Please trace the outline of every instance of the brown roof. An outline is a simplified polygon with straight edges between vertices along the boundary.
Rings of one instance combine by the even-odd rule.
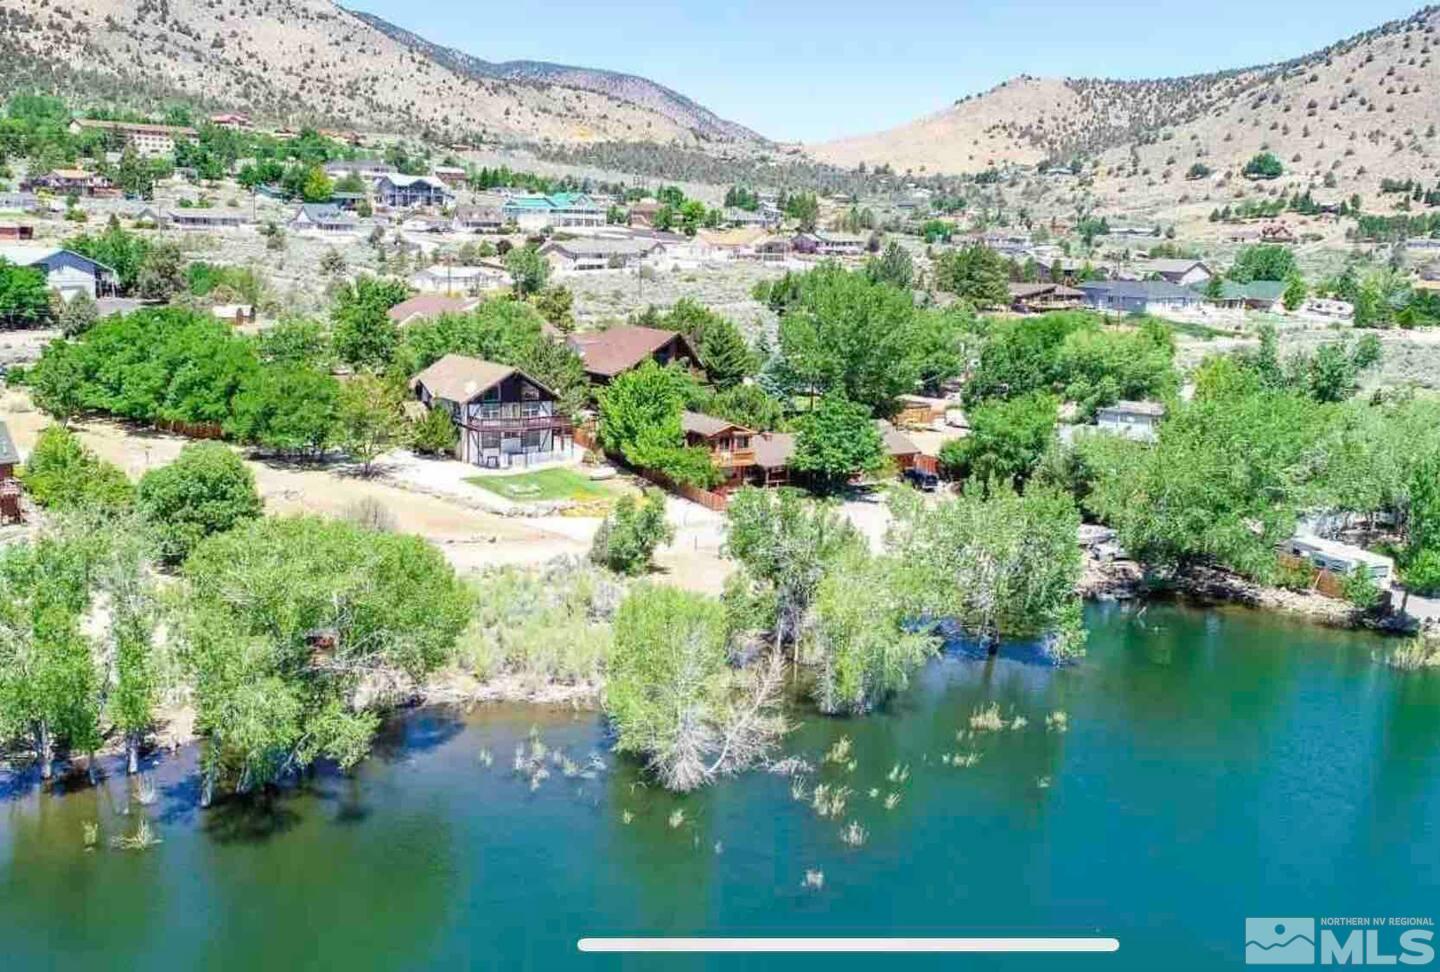
[[[876,424],[881,432],[887,454],[893,456],[918,454],[921,450],[906,436],[890,423],[884,420],[876,420]]]
[[[1053,283],[1019,283],[1013,282],[1008,285],[1011,299],[1024,299],[1044,295],[1059,297],[1083,298],[1084,292],[1080,290]]]
[[[685,410],[682,414],[681,419],[682,431],[688,434],[692,433],[708,439],[722,434],[728,431],[735,430],[743,434],[754,434],[747,428],[725,420],[701,413]]]
[[[476,300],[436,294],[422,294],[408,299],[392,307],[388,312],[390,319],[400,325],[417,317],[432,317],[447,313],[460,313],[471,309],[477,304]]]
[[[443,357],[415,376],[410,383],[412,388],[422,384],[429,390],[432,396],[459,403],[468,402],[516,372],[512,367],[457,354],[450,354]]]
[[[761,433],[752,439],[751,444],[755,453],[757,466],[773,469],[783,468],[787,466],[795,448],[795,435],[788,433]]]
[[[641,363],[671,341],[678,339],[684,353],[694,359],[694,354],[685,338],[677,332],[640,326],[621,326],[598,332],[571,335],[570,344],[583,359],[585,370],[591,374],[612,377]]]

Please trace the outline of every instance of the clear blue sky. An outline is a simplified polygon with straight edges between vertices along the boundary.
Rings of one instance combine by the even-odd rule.
[[[471,0],[341,0],[342,4],[371,12],[429,39],[492,61],[532,59],[622,71],[651,78],[773,139],[810,141],[886,128],[934,110],[1018,74],[1134,78],[1188,74],[1288,59],[1415,11],[1420,3],[1389,0],[1227,0],[1127,2],[1123,0],[916,0],[890,3],[849,0],[661,0],[548,0],[544,3],[475,3]]]

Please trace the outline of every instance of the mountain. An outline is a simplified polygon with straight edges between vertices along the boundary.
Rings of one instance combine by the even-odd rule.
[[[438,139],[578,143],[605,141],[640,141],[694,147],[719,142],[747,147],[763,143],[753,132],[718,117],[675,92],[641,78],[556,65],[520,63],[491,65],[325,0],[67,0],[0,0],[0,92],[37,88],[65,93],[80,102],[153,109],[156,103],[179,98],[207,108],[241,110],[271,122],[424,134]]]
[[[490,62],[453,48],[441,46],[367,12],[351,11],[358,17],[382,33],[459,74],[473,78],[565,87],[592,92],[656,111],[704,140],[763,143],[761,136],[740,124],[724,119],[676,91],[642,77],[612,71],[525,60]]]
[[[1273,151],[1291,170],[1375,178],[1378,174],[1417,175],[1416,168],[1434,169],[1433,156],[1439,148],[1431,127],[1440,122],[1439,8],[1429,7],[1406,19],[1393,22],[1284,63],[1179,78],[1132,81],[1019,77],[981,94],[961,99],[942,111],[883,132],[807,146],[815,159],[843,166],[890,164],[895,169],[962,174],[1013,164],[1027,165],[1082,156],[1100,160],[1099,178],[1124,174],[1156,179],[1199,161],[1217,172],[1240,166],[1257,151]]]

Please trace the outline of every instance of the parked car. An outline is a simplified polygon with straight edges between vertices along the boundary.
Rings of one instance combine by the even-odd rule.
[[[935,492],[939,486],[939,478],[937,474],[916,468],[910,468],[905,470],[903,475],[904,481],[925,492]]]

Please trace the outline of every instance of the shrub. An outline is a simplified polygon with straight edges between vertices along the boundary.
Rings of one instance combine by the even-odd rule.
[[[36,502],[44,507],[59,510],[93,509],[108,512],[118,512],[130,506],[134,499],[134,487],[119,467],[103,460],[82,445],[75,435],[62,427],[52,425],[42,431],[30,456],[20,475],[25,488]]]
[[[632,496],[623,497],[595,535],[590,556],[592,561],[620,574],[639,574],[649,568],[655,548],[673,538],[674,530],[665,518],[665,496],[660,491],[651,491],[638,504]]]
[[[432,408],[412,426],[411,442],[415,451],[426,454],[434,455],[451,454],[458,442],[459,432],[450,414],[442,408]]]
[[[173,463],[147,472],[140,480],[136,496],[138,512],[156,537],[159,555],[171,564],[183,561],[200,541],[211,535],[229,530],[242,522],[260,516],[263,507],[251,470],[231,449],[219,442],[188,444]]]

